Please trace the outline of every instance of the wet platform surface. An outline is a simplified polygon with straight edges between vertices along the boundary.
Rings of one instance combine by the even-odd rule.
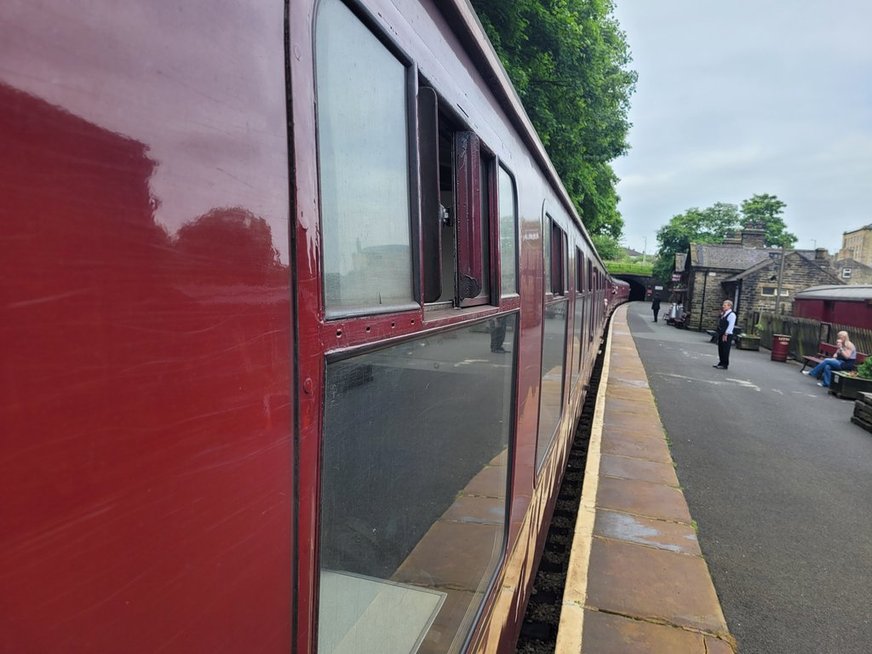
[[[627,305],[616,309],[607,348],[591,438],[582,496],[563,601],[556,651],[563,654],[583,651],[599,654],[634,652],[728,654],[736,651],[734,638],[730,634],[707,565],[700,550],[692,517],[678,482],[660,416],[627,322]]]

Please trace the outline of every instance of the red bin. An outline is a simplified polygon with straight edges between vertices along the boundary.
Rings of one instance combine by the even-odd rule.
[[[771,354],[771,360],[774,361],[786,362],[788,355],[791,335],[777,334],[773,334]]]

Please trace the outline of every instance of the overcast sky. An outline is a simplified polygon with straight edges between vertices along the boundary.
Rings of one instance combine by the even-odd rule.
[[[705,208],[717,202],[739,203],[757,193],[773,193],[788,205],[783,214],[789,230],[798,236],[797,248],[827,247],[832,254],[841,246],[841,234],[872,222],[872,4],[870,0],[617,0],[615,15],[627,35],[638,80],[631,111],[630,153],[615,162],[626,246],[641,251],[647,237],[647,253],[656,251],[656,231],[673,216],[693,207]]]

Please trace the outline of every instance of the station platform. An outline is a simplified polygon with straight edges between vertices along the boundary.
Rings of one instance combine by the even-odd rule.
[[[734,654],[737,650],[735,640],[729,632],[717,594],[697,540],[693,520],[678,481],[661,420],[627,321],[627,304],[617,308],[612,319],[594,417],[583,486],[563,600],[556,649],[557,654],[592,653]]]

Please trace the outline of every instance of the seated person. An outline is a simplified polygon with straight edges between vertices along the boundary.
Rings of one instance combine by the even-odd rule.
[[[803,371],[803,374],[810,375],[820,379],[818,385],[824,387],[828,387],[831,382],[833,370],[841,370],[846,371],[853,370],[856,363],[857,351],[855,346],[849,339],[847,331],[841,331],[837,333],[836,347],[837,345],[836,356],[832,358],[827,358],[809,371]]]

